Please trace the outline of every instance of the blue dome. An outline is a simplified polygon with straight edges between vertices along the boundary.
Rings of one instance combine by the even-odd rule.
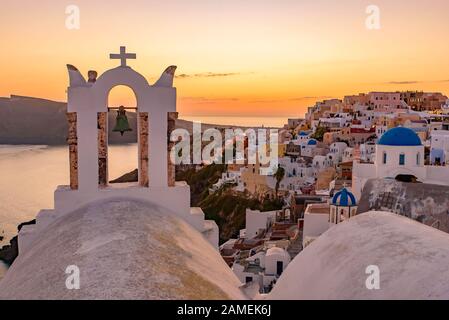
[[[308,134],[306,132],[302,131],[298,134],[301,136],[308,136]]]
[[[312,139],[308,141],[308,145],[317,145],[317,141]]]
[[[332,204],[338,206],[356,206],[356,200],[353,194],[350,192],[345,188],[344,188],[338,192],[333,196],[332,200]]]
[[[402,127],[396,127],[389,130],[382,135],[378,142],[378,145],[393,146],[418,146],[422,145],[421,141],[417,134],[412,130],[408,128]]]

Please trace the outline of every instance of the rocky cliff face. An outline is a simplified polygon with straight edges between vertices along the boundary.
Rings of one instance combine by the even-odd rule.
[[[358,208],[358,213],[361,213],[372,210],[381,210],[396,213],[405,216],[449,233],[449,187],[445,186],[417,183],[409,183],[401,182],[391,179],[373,179],[366,182]]]

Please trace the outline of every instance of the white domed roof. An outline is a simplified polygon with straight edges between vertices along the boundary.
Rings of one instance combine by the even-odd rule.
[[[267,298],[272,299],[449,299],[449,234],[445,233],[402,216],[384,212],[371,212],[355,216],[348,221],[332,227],[308,246],[290,263]],[[368,275],[365,268],[372,265],[378,266],[380,271],[380,290],[368,290],[365,285]]]
[[[267,250],[266,256],[278,255],[283,256],[290,258],[290,254],[289,256],[288,252],[281,248],[277,247],[272,247]]]
[[[240,288],[240,282],[218,253],[201,234],[181,219],[167,210],[158,206],[133,200],[111,200],[92,204],[77,211],[66,214],[48,226],[48,232],[42,231],[29,249],[17,258],[0,283],[0,299],[246,299]],[[77,290],[67,290],[65,284],[67,276],[65,271],[68,265],[75,265],[79,267],[81,288]]]

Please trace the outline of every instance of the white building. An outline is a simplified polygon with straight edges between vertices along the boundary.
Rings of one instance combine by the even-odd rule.
[[[346,124],[350,123],[352,119],[351,115],[347,113],[342,113],[330,118],[321,118],[319,119],[320,125],[325,127],[332,128],[341,128],[346,126]]]
[[[412,129],[401,127],[396,127],[386,132],[377,143],[375,159],[373,164],[367,163],[354,162],[353,171],[353,192],[359,200],[363,189],[367,179],[386,178],[390,178],[394,179],[403,176],[414,177],[419,181],[425,183],[445,185],[449,185],[449,167],[429,166],[424,166],[424,148],[418,135]]]
[[[330,145],[330,149],[329,153],[332,154],[334,160],[338,161],[337,162],[336,164],[343,161],[342,160],[343,154],[345,150],[348,146],[347,143],[343,142],[335,142]]]
[[[328,203],[315,203],[308,205],[304,213],[303,236],[303,247],[305,247],[313,241],[323,233],[329,228],[329,217],[330,207]]]
[[[449,164],[449,131],[445,130],[432,130],[431,133],[431,150],[430,155],[431,159],[431,164],[438,164],[442,165],[445,164]]]
[[[314,169],[304,163],[301,158],[299,160],[295,158],[291,157],[283,157],[279,159],[279,166],[285,170],[285,176],[281,181],[279,185],[279,190],[288,191],[295,191],[299,192],[301,187],[306,183],[311,180],[314,176]],[[276,185],[276,180],[274,176],[267,176],[267,184],[270,188],[274,189]]]
[[[259,210],[254,210],[246,209],[246,220],[245,239],[251,239],[261,234],[259,232],[265,231],[275,222],[277,211],[260,212]]]
[[[241,175],[241,171],[227,171],[222,173],[222,177],[209,189],[209,192],[212,193],[218,190],[224,186],[227,185],[232,185],[236,184],[238,186],[242,184]]]
[[[290,256],[287,251],[281,248],[275,247],[271,247],[273,248],[268,249],[265,256],[265,275],[280,276],[285,269],[286,269],[288,265],[291,260]]]
[[[318,174],[317,173],[330,166],[329,160],[331,160],[326,156],[320,155],[316,155],[314,158],[313,156],[312,165],[314,169],[314,175]]]
[[[300,131],[298,135],[296,135],[295,140],[293,142],[296,144],[300,144],[302,142],[307,142],[310,138],[310,134],[304,131]]]
[[[353,160],[354,159],[354,155],[355,151],[354,148],[349,147],[345,149],[343,153],[342,162],[348,162]]]
[[[301,156],[304,157],[313,157],[314,155],[314,151],[317,147],[317,141],[313,139],[309,139],[305,141],[300,143],[301,147]]]
[[[291,260],[289,253],[285,249],[278,247],[271,247],[267,249],[264,248],[253,255],[240,261],[234,263],[232,267],[233,272],[242,283],[245,284],[252,282],[258,285],[259,291],[263,293],[264,289],[274,285],[277,280],[287,267]]]
[[[374,160],[375,152],[376,148],[376,144],[372,143],[365,143],[360,145],[360,160],[364,162],[373,162]]]

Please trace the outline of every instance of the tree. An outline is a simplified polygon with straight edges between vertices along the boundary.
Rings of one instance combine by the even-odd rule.
[[[279,166],[278,167],[276,173],[275,172],[274,176],[276,180],[276,184],[275,189],[276,199],[278,196],[278,192],[280,183],[283,179],[285,175],[285,170],[283,167]]]
[[[322,142],[323,140],[324,135],[327,131],[328,130],[324,127],[320,126],[316,128],[315,133],[311,136],[312,138]]]

